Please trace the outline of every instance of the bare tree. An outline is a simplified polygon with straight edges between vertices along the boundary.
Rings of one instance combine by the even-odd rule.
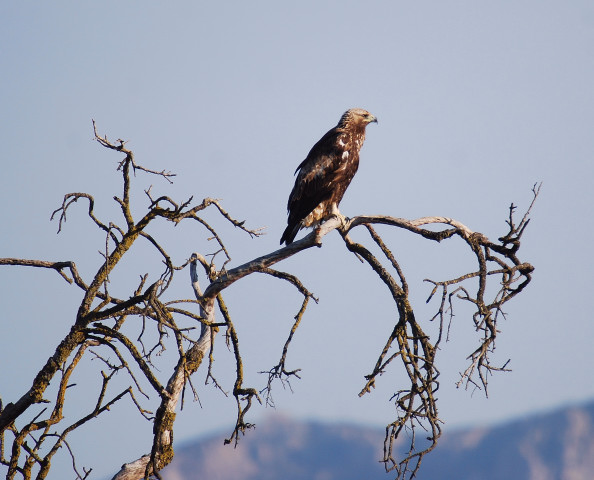
[[[30,389],[14,402],[0,406],[0,463],[8,468],[7,478],[46,478],[54,456],[63,445],[70,452],[77,478],[88,479],[91,470],[77,468],[73,449],[66,439],[71,432],[105,414],[111,406],[127,397],[141,415],[153,424],[152,448],[147,454],[124,465],[113,478],[118,480],[160,477],[159,471],[173,460],[173,433],[176,407],[182,400],[187,387],[196,395],[191,376],[201,367],[207,370],[207,379],[218,385],[211,372],[216,336],[222,329],[236,360],[236,374],[232,393],[237,404],[237,418],[226,443],[236,443],[243,432],[252,427],[246,416],[254,401],[269,401],[274,381],[286,382],[299,377],[299,370],[289,370],[286,365],[287,351],[310,300],[318,301],[296,276],[270,267],[311,247],[322,245],[323,237],[334,229],[340,233],[347,249],[373,269],[394,301],[394,327],[361,389],[360,396],[370,393],[380,375],[394,365],[401,365],[409,379],[404,385],[397,385],[392,399],[396,407],[396,416],[386,427],[383,461],[387,471],[395,471],[398,479],[414,477],[424,455],[433,449],[442,433],[435,394],[439,386],[436,353],[447,334],[456,299],[472,304],[474,328],[481,333],[481,341],[471,353],[458,384],[487,389],[489,374],[506,370],[506,365],[493,365],[490,359],[504,305],[530,283],[533,266],[518,259],[521,238],[529,222],[528,216],[541,187],[534,185],[532,201],[523,217],[516,222],[514,204],[510,205],[506,232],[495,242],[452,218],[428,217],[413,220],[384,216],[359,216],[345,220],[332,217],[302,239],[280,249],[233,268],[228,268],[231,256],[217,230],[204,219],[203,212],[214,209],[223,221],[252,237],[262,234],[232,217],[217,200],[206,198],[198,203],[191,198],[181,203],[167,196],[154,197],[149,189],[145,191],[149,205],[141,218],[134,218],[131,209],[131,185],[135,172],[161,177],[171,182],[173,173],[148,169],[136,163],[132,152],[122,140],[110,141],[95,130],[95,139],[104,147],[124,156],[118,166],[122,181],[121,197],[114,197],[123,215],[119,223],[102,221],[95,213],[95,199],[87,193],[69,193],[52,216],[61,231],[68,212],[80,200],[88,204],[88,216],[105,237],[104,261],[89,282],[82,278],[74,261],[57,262],[10,258],[0,258],[0,264],[53,269],[65,280],[81,289],[84,295],[70,330],[35,376]],[[292,284],[303,299],[277,364],[267,372],[264,389],[244,385],[243,357],[237,332],[222,295],[228,286],[257,271]],[[409,288],[402,267],[373,226],[379,224],[405,230],[426,240],[440,242],[459,237],[466,245],[477,266],[466,274],[446,280],[425,280],[434,286],[428,300],[438,297],[437,311],[431,320],[438,322],[438,335],[434,339],[425,333],[409,300]],[[183,265],[175,265],[159,239],[148,233],[148,225],[161,221],[175,223],[195,221],[218,245],[216,256],[193,253]],[[152,279],[144,272],[130,298],[116,298],[109,291],[109,277],[139,239],[149,243],[163,263],[163,273]],[[86,354],[103,362],[99,394],[93,407],[75,422],[66,425],[63,416],[71,376]],[[184,269],[189,270],[194,299],[169,299],[167,293],[174,275]],[[167,349],[167,355],[176,355],[175,367],[165,374],[155,369],[152,358]],[[109,385],[117,372],[123,372],[130,378],[130,387],[113,394]],[[132,338],[123,327],[132,318],[140,319],[144,328],[139,338]],[[361,227],[369,234],[370,247],[351,240],[350,232]],[[407,451],[397,453],[394,442],[407,431],[410,441]],[[149,395],[140,386],[147,383],[159,399],[153,412],[148,410]],[[45,399],[50,384],[56,387],[52,401]],[[198,270],[205,272],[205,289],[200,287]],[[214,258],[223,258],[220,269],[215,265]],[[425,434],[417,440],[419,427]]]

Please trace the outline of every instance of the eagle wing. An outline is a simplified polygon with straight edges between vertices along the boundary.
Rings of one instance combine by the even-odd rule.
[[[335,127],[326,133],[312,148],[306,158],[296,169],[297,177],[288,201],[287,208],[289,213],[288,224],[281,238],[281,245],[286,239],[290,244],[301,227],[301,222],[317,207],[324,202],[339,202],[358,168],[358,155],[350,153],[347,137]]]

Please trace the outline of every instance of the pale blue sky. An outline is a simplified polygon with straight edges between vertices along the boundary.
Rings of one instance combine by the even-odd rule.
[[[91,118],[111,138],[125,138],[141,164],[178,173],[174,186],[138,174],[136,212],[146,207],[142,189],[153,183],[153,190],[177,199],[219,197],[228,211],[254,227],[267,226],[268,235],[253,241],[226,227],[221,228],[237,264],[275,249],[286,220],[285,207],[294,171],[315,141],[350,107],[365,107],[380,119],[369,128],[360,169],[340,208],[346,216],[381,213],[410,218],[428,215],[450,216],[494,238],[504,233],[508,204],[527,207],[534,182],[544,182],[520,255],[535,266],[534,281],[522,296],[509,303],[497,345],[496,360],[511,360],[512,373],[492,378],[489,400],[453,386],[472,347],[471,321],[460,312],[452,328],[453,341],[441,347],[440,411],[447,428],[488,423],[594,397],[591,350],[594,334],[589,305],[594,263],[591,255],[594,155],[594,5],[589,0],[568,2],[545,0],[485,2],[471,0],[419,2],[189,2],[1,3],[0,8],[0,136],[2,221],[0,256],[76,261],[85,278],[100,264],[104,238],[90,227],[83,205],[71,211],[62,235],[48,219],[66,192],[84,191],[95,195],[99,216],[117,215],[118,177],[113,173],[119,157],[92,142]],[[289,355],[289,366],[304,369],[293,394],[277,386],[277,409],[296,417],[383,425],[391,420],[389,397],[403,378],[398,370],[383,376],[372,397],[356,397],[394,323],[390,300],[381,283],[331,235],[322,249],[311,250],[278,266],[297,275],[322,301],[309,307]],[[1,267],[2,345],[0,349],[0,394],[4,402],[16,400],[30,386],[31,378],[51,354],[73,320],[80,293],[52,272]],[[228,290],[228,302],[241,336],[248,381],[259,388],[265,380],[255,372],[274,366],[300,299],[289,287],[258,276]],[[80,463],[104,475],[150,449],[150,426],[135,419],[126,405],[74,437]],[[406,271],[419,317],[431,318],[435,305],[423,305],[430,289],[421,279],[460,273],[469,265],[460,243],[429,245],[407,233],[381,229]],[[234,421],[233,402],[203,384],[203,371],[195,378],[203,406],[189,402],[180,416],[176,432],[178,441],[215,430],[231,431]],[[177,264],[194,250],[209,253],[211,248],[199,230],[165,228],[153,232],[163,236]],[[158,264],[142,246],[112,285],[123,297],[141,273],[158,271]],[[96,389],[96,363],[90,363],[88,381],[80,378],[76,401],[83,412]],[[218,380],[232,390],[233,362],[221,343],[216,368]],[[126,422],[141,433],[132,438],[114,437],[112,429]],[[170,296],[192,296],[184,271]],[[69,466],[65,458],[50,478],[64,478]],[[252,411],[256,420],[267,412],[262,408]]]

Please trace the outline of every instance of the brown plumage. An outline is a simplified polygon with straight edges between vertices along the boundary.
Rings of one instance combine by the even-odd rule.
[[[345,112],[336,126],[325,134],[312,148],[306,158],[296,169],[297,178],[288,200],[288,224],[279,242],[290,245],[301,228],[319,225],[322,221],[330,216],[339,214],[338,206],[346,190],[358,169],[359,153],[365,138],[365,129],[368,124],[378,120],[364,109],[354,108]]]

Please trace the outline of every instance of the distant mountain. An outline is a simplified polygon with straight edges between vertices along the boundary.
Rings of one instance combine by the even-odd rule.
[[[293,421],[283,417],[273,416],[242,438],[237,448],[223,445],[223,436],[214,436],[178,447],[173,463],[162,472],[164,480],[306,480],[388,480],[394,476],[385,472],[379,461],[383,443],[383,430],[350,425],[338,425]],[[425,457],[417,478],[436,480],[594,480],[594,403],[567,408],[487,428],[476,428],[444,434],[435,450]]]

